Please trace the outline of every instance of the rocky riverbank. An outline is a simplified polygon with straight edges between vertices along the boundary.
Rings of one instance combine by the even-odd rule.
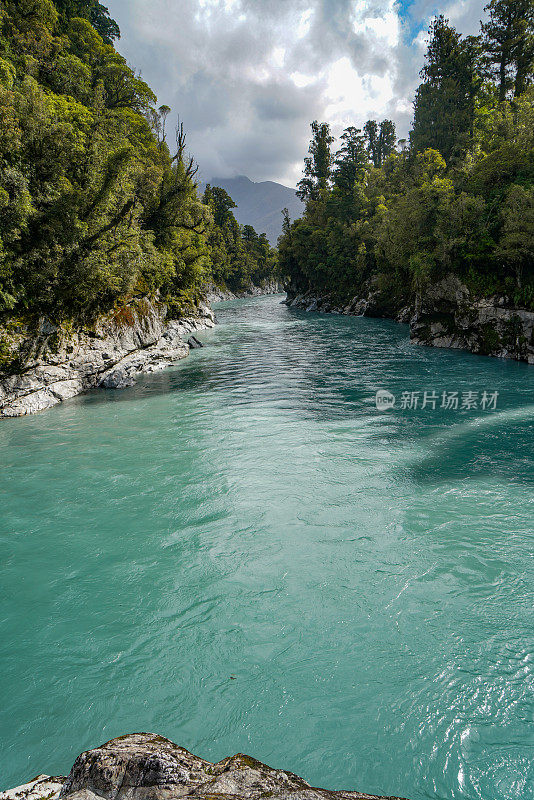
[[[363,287],[362,292],[345,302],[340,302],[331,295],[318,293],[312,290],[303,293],[288,290],[285,304],[289,307],[304,310],[309,312],[343,314],[353,316],[364,316],[380,318],[389,318],[401,322],[409,323],[412,312],[411,307],[396,303],[395,299],[384,295],[380,290],[372,287]]]
[[[207,305],[201,304],[194,315],[178,319],[167,319],[167,306],[143,298],[100,318],[91,329],[71,330],[57,326],[42,318],[36,328],[21,324],[12,327],[4,337],[4,353],[7,349],[15,367],[10,373],[0,378],[0,417],[22,416],[45,410],[67,399],[93,388],[123,388],[134,383],[137,374],[161,370],[187,355],[191,347],[197,346],[196,339],[190,337],[194,331],[215,326],[215,316]]]
[[[395,797],[380,797],[356,791],[331,791],[312,787],[305,780],[290,772],[272,768],[248,756],[241,754],[226,758],[214,764],[196,756],[169,740],[154,734],[140,733],[120,737],[78,756],[68,776],[53,778],[42,774],[26,785],[0,793],[0,800],[54,800],[66,798],[70,800],[172,800],[185,797],[195,800],[257,800],[268,798],[272,800],[402,800]]]
[[[456,276],[450,275],[428,288],[418,300],[410,321],[410,336],[414,343],[446,348],[465,349],[477,354],[517,360],[534,364],[534,312],[515,307],[508,297],[501,295],[486,297],[475,297]]]
[[[213,285],[209,287],[206,293],[206,299],[209,303],[225,301],[235,299],[242,299],[248,297],[253,297],[283,293],[284,290],[282,284],[276,281],[270,281],[260,286],[252,285],[247,289],[239,292],[233,292],[225,287],[220,287]]]
[[[407,305],[373,287],[366,287],[362,293],[345,303],[340,303],[328,295],[323,295],[310,291],[303,293],[288,290],[286,303],[289,307],[314,312],[388,318],[410,325],[410,339],[417,344],[445,348],[464,349],[477,354],[517,360],[534,364],[534,312],[516,307],[507,296],[499,295],[481,297],[474,294],[452,273],[440,281],[430,285],[416,297],[412,305]]]

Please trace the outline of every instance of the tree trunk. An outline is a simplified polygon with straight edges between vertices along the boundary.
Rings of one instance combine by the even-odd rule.
[[[500,81],[499,86],[499,100],[502,104],[506,99],[506,73],[507,61],[506,54],[503,52],[501,56],[499,68],[499,77]]]
[[[523,59],[518,59],[515,80],[514,93],[514,97],[518,97],[520,95],[525,91],[526,85],[526,76],[527,70],[526,65],[523,61]]]

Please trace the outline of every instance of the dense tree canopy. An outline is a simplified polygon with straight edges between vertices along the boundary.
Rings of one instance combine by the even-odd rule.
[[[442,15],[433,20],[430,31],[430,38],[425,65],[421,72],[423,80],[416,93],[413,129],[410,136],[413,149],[419,151],[429,148],[438,149],[446,159],[463,155],[473,134],[476,98],[480,88],[480,80],[478,68],[480,52],[478,40],[474,37],[463,38],[448,23]]]
[[[100,35],[106,44],[112,44],[114,40],[120,38],[120,30],[117,22],[110,17],[108,8],[103,5],[96,0],[54,0],[54,3],[60,13],[60,17],[61,21],[68,24],[69,20],[76,17],[88,19]]]
[[[331,145],[334,140],[331,134],[329,124],[312,121],[311,126],[313,136],[310,143],[309,154],[304,161],[304,177],[297,185],[297,193],[301,200],[316,199],[320,193],[328,188],[331,175],[332,163]]]
[[[414,107],[414,122],[408,148],[403,140],[395,148],[393,123],[368,120],[362,131],[350,126],[342,135],[337,153],[331,150],[333,143],[328,126],[312,123],[312,142],[300,186],[307,207],[303,218],[292,223],[286,216],[279,244],[279,268],[295,291],[315,290],[331,294],[343,301],[377,288],[393,312],[413,302],[418,292],[431,281],[453,271],[480,294],[503,293],[513,302],[534,309],[534,102],[532,40],[534,33],[534,0],[491,0],[488,8],[490,19],[479,37],[463,37],[442,17],[437,17],[430,27],[428,50]],[[319,148],[324,166],[321,185],[315,156]]]
[[[271,247],[264,233],[258,235],[251,225],[240,227],[231,210],[237,205],[223,188],[207,184],[202,201],[211,209],[214,221],[208,240],[213,280],[217,286],[235,291],[241,291],[252,285],[260,286],[261,284],[274,278],[276,270],[276,253]]]
[[[133,72],[111,44],[120,32],[103,4],[91,0],[0,0],[0,317],[47,314],[57,320],[88,320],[117,304],[147,293],[160,298],[177,312],[196,303],[218,266],[211,239],[221,226],[213,220],[212,204],[204,205],[197,196],[194,161],[187,155],[183,126],[178,126],[175,145],[169,146],[165,124],[170,108],[156,105],[156,97],[147,84]],[[256,275],[256,261],[246,265],[246,275]],[[236,238],[243,238],[238,226]],[[232,261],[234,274],[240,272]]]
[[[231,210],[236,206],[223,188],[208,186],[201,202],[196,192],[196,166],[187,153],[183,125],[172,140],[168,106],[158,106],[154,93],[113,48],[120,31],[103,4],[91,0],[0,0],[0,315],[3,320],[49,316],[57,320],[85,320],[139,295],[158,297],[177,313],[197,302],[209,281],[237,290],[273,277],[277,259],[265,236],[238,224]],[[292,223],[286,214],[279,249],[281,271],[300,289],[317,288],[348,298],[371,284],[382,287],[393,305],[409,302],[426,283],[452,270],[482,293],[500,291],[526,307],[534,307],[533,215],[534,211],[534,0],[491,0],[480,37],[463,37],[441,16],[433,22],[415,105],[409,146],[396,146],[393,122],[368,120],[362,129],[349,125],[336,148],[328,123],[313,121],[310,145],[298,191],[307,204],[303,218]]]

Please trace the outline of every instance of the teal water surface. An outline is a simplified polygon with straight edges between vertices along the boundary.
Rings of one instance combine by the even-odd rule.
[[[211,761],[239,751],[302,775],[313,784],[425,799],[507,800],[533,797],[533,600],[534,366],[412,346],[405,327],[388,321],[307,314],[280,306],[280,296],[221,304],[217,329],[200,335],[207,346],[166,372],[144,377],[130,390],[89,393],[38,416],[1,422],[0,790],[42,773],[66,773],[79,752],[126,732],[155,730]],[[400,408],[402,391],[499,392],[497,409]],[[395,408],[378,412],[373,399],[380,387],[397,395]]]

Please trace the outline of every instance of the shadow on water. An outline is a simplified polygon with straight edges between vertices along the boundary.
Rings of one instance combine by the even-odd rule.
[[[525,365],[411,345],[406,328],[390,321],[314,315],[287,310],[275,297],[231,303],[216,309],[222,325],[200,335],[206,345],[169,370],[141,377],[135,386],[122,391],[99,391],[64,403],[46,413],[0,424],[0,460],[5,466],[1,490],[0,543],[3,548],[1,639],[11,644],[2,655],[3,705],[0,709],[0,730],[5,746],[0,765],[4,786],[16,785],[45,768],[55,775],[69,769],[78,751],[132,729],[156,730],[214,761],[237,749],[296,771],[317,785],[328,762],[332,787],[362,786],[379,794],[401,794],[419,800],[461,799],[524,800],[532,774],[529,748],[532,587],[530,548],[534,369]],[[499,391],[498,411],[425,409],[377,411],[374,394],[380,388],[392,391]]]
[[[195,403],[205,402],[212,394],[227,409],[275,404],[295,421],[309,419],[319,422],[363,425],[370,444],[386,445],[394,451],[415,444],[422,458],[406,465],[405,476],[418,484],[437,483],[488,475],[529,486],[534,482],[533,457],[529,443],[534,415],[533,397],[534,371],[528,365],[476,356],[461,352],[418,347],[408,340],[408,326],[385,320],[316,314],[290,310],[271,297],[220,304],[216,309],[221,326],[198,334],[206,347],[192,352],[187,359],[162,372],[141,376],[133,387],[122,390],[96,390],[69,403],[128,403],[167,394],[184,393]],[[481,416],[479,411],[402,410],[398,407],[386,414],[378,413],[373,399],[378,388],[387,388],[399,398],[403,391],[435,389],[439,394],[445,390],[500,390],[499,404],[504,409]]]
[[[365,405],[376,382],[368,368],[355,373],[352,365],[354,330],[349,326],[341,327],[335,335],[323,336],[321,331],[322,319],[284,320],[285,324],[279,328],[264,326],[248,319],[238,323],[233,307],[231,316],[227,311],[223,319],[224,325],[214,331],[205,331],[197,334],[206,347],[191,352],[186,359],[163,371],[139,377],[134,386],[121,390],[95,390],[71,401],[84,403],[129,402],[174,392],[184,392],[193,394],[230,393],[229,403],[241,405],[267,401],[278,398],[322,418],[344,417],[349,410],[367,413]],[[248,388],[245,396],[230,396],[242,387]]]
[[[528,486],[534,485],[534,454],[532,448],[532,434],[534,430],[534,404],[520,408],[511,409],[455,425],[428,437],[422,443],[428,451],[417,464],[413,464],[409,471],[413,480],[419,483],[437,483],[470,479],[486,475],[513,483]]]

